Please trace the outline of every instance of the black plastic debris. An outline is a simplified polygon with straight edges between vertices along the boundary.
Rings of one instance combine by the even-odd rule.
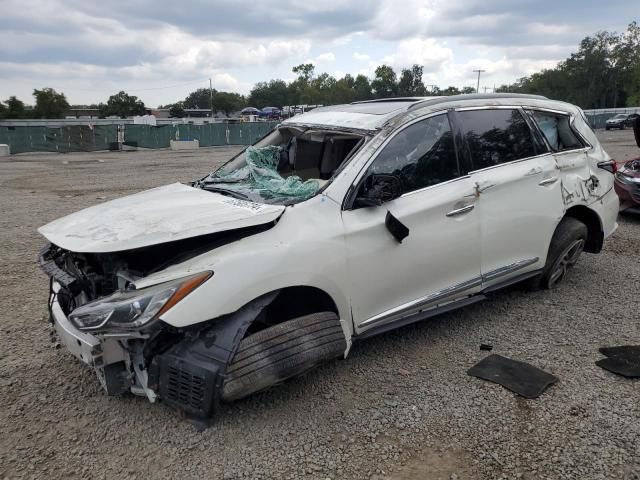
[[[596,365],[608,371],[629,378],[640,378],[640,345],[625,345],[627,346],[603,347],[599,349],[600,353],[606,356],[607,358],[596,361]]]
[[[385,222],[386,227],[396,240],[400,243],[409,235],[410,230],[399,220],[395,217],[388,211],[386,215]]]
[[[480,350],[483,351],[491,351],[493,348],[493,346],[489,344],[480,344]]]
[[[538,397],[551,385],[558,382],[558,378],[536,367],[526,363],[510,359],[496,354],[492,354],[483,359],[466,372],[470,375],[485,380],[496,383],[521,396],[529,399],[533,399]]]

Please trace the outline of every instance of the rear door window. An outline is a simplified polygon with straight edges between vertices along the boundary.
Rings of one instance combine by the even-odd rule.
[[[555,113],[532,110],[529,113],[547,141],[552,150],[556,152],[578,149],[584,147],[582,143],[571,127],[569,116]]]
[[[532,132],[526,120],[518,109],[484,109],[480,110],[457,111],[456,115],[471,158],[474,171],[497,165],[538,155],[546,152],[547,150]]]

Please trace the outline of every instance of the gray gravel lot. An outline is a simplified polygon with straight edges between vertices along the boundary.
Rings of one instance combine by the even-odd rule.
[[[355,345],[347,361],[336,361],[279,387],[227,406],[214,426],[201,433],[166,407],[136,397],[113,398],[103,395],[94,374],[50,341],[46,309],[47,281],[34,260],[43,241],[35,229],[49,221],[84,207],[158,185],[197,178],[231,155],[237,147],[184,152],[157,151],[53,155],[21,155],[0,161],[0,268],[2,291],[0,314],[0,478],[176,478],[451,479],[518,478],[531,479],[640,479],[640,383],[615,376],[595,366],[599,346],[640,343],[640,217],[620,216],[619,227],[600,255],[585,254],[559,290],[529,293],[514,289],[496,294],[487,301]],[[479,350],[480,343],[492,343],[495,353],[530,362],[558,376],[561,380],[535,401],[517,397],[501,387],[466,375],[466,369],[488,354]],[[639,154],[629,131],[600,133],[606,148],[618,161]]]

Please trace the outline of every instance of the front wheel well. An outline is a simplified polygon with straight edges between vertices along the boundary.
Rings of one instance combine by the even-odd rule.
[[[246,334],[251,334],[274,325],[296,318],[314,313],[327,312],[334,312],[339,318],[339,312],[336,304],[329,294],[322,290],[316,287],[306,286],[294,286],[281,289],[273,300],[254,321],[249,328]]]
[[[602,249],[604,238],[604,234],[601,221],[598,215],[594,210],[582,205],[570,207],[566,212],[565,217],[573,217],[586,225],[588,232],[588,236],[584,251],[591,253],[599,253]]]

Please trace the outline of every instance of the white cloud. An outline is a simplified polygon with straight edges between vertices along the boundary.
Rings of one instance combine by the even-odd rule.
[[[353,54],[353,58],[358,61],[367,61],[371,58],[370,55],[357,52],[354,52]]]
[[[394,67],[401,68],[409,67],[414,64],[423,65],[425,72],[438,71],[446,64],[453,60],[453,52],[448,48],[443,46],[434,39],[430,39],[412,38],[414,39],[404,40],[399,43],[394,53],[383,58],[383,62]]]
[[[328,52],[319,55],[315,57],[315,63],[319,64],[326,63],[330,63],[335,62],[336,58],[334,54],[332,52]]]

